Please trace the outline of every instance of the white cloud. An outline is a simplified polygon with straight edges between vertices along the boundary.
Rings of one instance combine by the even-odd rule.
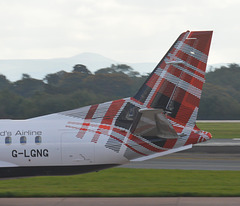
[[[153,61],[158,61],[181,32],[188,30],[200,30],[205,29],[210,30],[214,30],[213,44],[211,51],[214,55],[210,55],[209,61],[212,63],[238,61],[238,38],[240,34],[240,30],[238,25],[240,2],[236,0],[204,0],[198,3],[190,0],[173,0],[169,1],[149,0],[104,0],[100,1],[96,0],[20,0],[8,0],[10,1],[0,0],[0,59],[43,58],[64,57],[75,55],[82,52],[96,52],[115,59],[128,62]]]

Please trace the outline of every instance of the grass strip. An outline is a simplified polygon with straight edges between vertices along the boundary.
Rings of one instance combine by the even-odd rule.
[[[200,122],[196,125],[202,130],[210,132],[212,134],[213,138],[224,139],[240,138],[240,123],[230,123],[223,122],[225,123],[217,122],[216,123],[208,122],[206,123]]]
[[[180,197],[198,197],[202,196],[207,197],[240,196],[240,175],[239,171],[208,171],[186,170],[167,170],[115,168],[95,173],[91,173],[80,175],[71,176],[22,178],[21,179],[1,180],[0,183],[0,197]]]

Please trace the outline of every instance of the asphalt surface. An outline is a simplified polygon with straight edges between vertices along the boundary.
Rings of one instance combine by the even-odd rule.
[[[121,206],[125,205],[130,206],[194,206],[240,206],[240,198],[236,197],[226,198],[210,198],[198,197],[194,198],[180,197],[174,198],[0,198],[0,206],[59,206],[116,206]]]
[[[238,154],[212,154],[192,153],[178,153],[174,154],[173,154],[159,158],[154,159],[141,162],[132,162],[132,163],[121,166],[119,167],[130,168],[154,169],[171,169],[194,170],[240,170],[240,155]]]
[[[240,170],[240,139],[214,139],[207,142],[195,145],[192,149],[186,150],[182,152],[172,154],[154,159],[149,160],[140,162],[132,162],[129,164],[127,164],[120,167],[131,168],[156,169],[174,169],[197,170]]]

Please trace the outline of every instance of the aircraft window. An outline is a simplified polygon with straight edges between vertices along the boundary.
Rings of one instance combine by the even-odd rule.
[[[6,137],[5,140],[5,144],[10,145],[12,142],[12,138],[10,137]]]
[[[25,136],[21,136],[20,139],[20,143],[22,144],[26,144],[27,140]]]
[[[41,136],[36,136],[35,138],[35,142],[36,144],[40,144],[42,141],[42,140]]]

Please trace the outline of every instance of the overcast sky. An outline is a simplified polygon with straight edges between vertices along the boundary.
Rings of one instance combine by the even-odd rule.
[[[0,59],[38,59],[64,57],[68,57],[76,55],[83,52],[95,52],[118,61],[131,62],[158,62],[181,32],[188,30],[213,30],[214,34],[209,59],[209,64],[240,62],[239,42],[240,32],[240,0],[203,0],[199,1],[187,0],[86,0],[0,0]]]

